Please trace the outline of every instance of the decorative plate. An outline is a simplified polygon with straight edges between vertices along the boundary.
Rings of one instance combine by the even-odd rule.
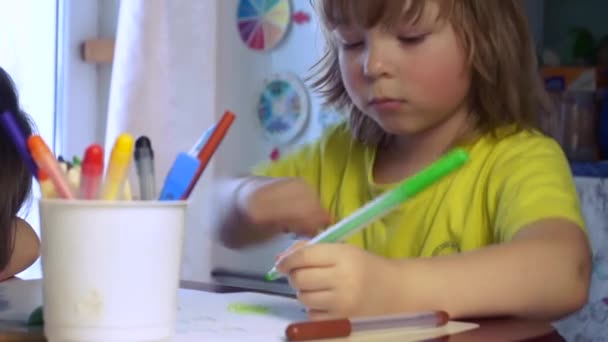
[[[257,109],[257,116],[265,136],[274,143],[279,145],[288,143],[296,137],[304,128],[309,116],[309,102],[308,93],[303,85],[297,77],[289,74],[282,74],[272,77],[266,81],[258,98]]]
[[[272,49],[281,41],[285,34],[290,23],[290,5],[289,0],[240,0],[238,5],[237,14],[237,23],[240,36],[244,43],[251,49],[264,51]]]

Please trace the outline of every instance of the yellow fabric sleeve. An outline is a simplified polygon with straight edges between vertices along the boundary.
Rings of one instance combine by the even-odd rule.
[[[569,220],[584,229],[584,221],[581,214],[580,206],[576,189],[568,162],[561,148],[555,141],[540,136],[522,141],[518,144],[511,144],[502,153],[493,170],[489,185],[490,192],[496,194],[496,212],[494,217],[495,239],[501,242],[508,241],[522,228],[534,222],[548,218],[561,218]]]

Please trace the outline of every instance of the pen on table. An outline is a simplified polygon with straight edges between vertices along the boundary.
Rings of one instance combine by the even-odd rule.
[[[42,197],[47,199],[56,198],[57,194],[54,186],[52,182],[49,177],[44,170],[40,169],[39,168],[37,177],[39,184],[40,190]]]
[[[140,200],[154,200],[156,197],[155,178],[154,159],[154,153],[149,138],[145,136],[141,136],[136,140],[135,147],[134,158],[138,176],[140,193]]]
[[[32,176],[36,178],[38,177],[38,167],[32,157],[27,145],[27,137],[23,134],[23,130],[19,126],[15,118],[13,113],[9,112],[3,112],[0,116],[0,122],[4,128],[6,132],[12,140],[27,169],[31,172]]]
[[[81,168],[81,176],[79,192],[79,198],[89,200],[97,199],[99,195],[103,175],[104,163],[104,157],[103,148],[97,144],[92,144],[85,151],[84,157]]]
[[[35,161],[39,168],[44,170],[51,180],[58,194],[65,199],[74,199],[75,196],[66,177],[50,149],[39,135],[33,135],[28,138],[27,143],[34,162]]]
[[[122,133],[116,140],[111,153],[107,169],[101,196],[102,200],[116,200],[124,189],[125,180],[127,176],[133,153],[133,137],[126,133]]]
[[[186,191],[181,199],[187,199],[196,185],[202,173],[203,173],[211,158],[223,140],[227,132],[235,119],[235,115],[231,111],[226,111],[211,133],[207,142],[198,154],[198,159],[200,160],[200,164]]]
[[[200,165],[200,160],[182,152],[176,158],[164,182],[159,199],[162,201],[173,200],[177,200],[185,198],[185,194],[189,187]]]
[[[468,160],[468,156],[467,152],[461,149],[456,149],[443,157],[425,169],[404,181],[395,188],[385,193],[356,211],[348,217],[327,229],[307,242],[307,245],[322,243],[331,243],[340,241],[364,228],[374,221],[384,216],[408,199],[414,196],[461,166]],[[266,274],[265,279],[271,281],[282,277],[277,268],[278,261],[271,270]]]
[[[200,152],[204,146],[205,146],[209,139],[211,135],[217,126],[217,124],[214,124],[203,133],[199,139],[192,147],[189,151],[188,154],[194,157],[197,157]]]
[[[343,319],[339,319],[320,321],[309,321],[292,323],[287,326],[285,333],[288,341],[300,341],[346,337],[353,333],[381,330],[395,329],[418,328],[420,329],[444,326],[448,323],[449,317],[447,313],[443,311],[432,311],[430,312],[425,312],[397,315]]]

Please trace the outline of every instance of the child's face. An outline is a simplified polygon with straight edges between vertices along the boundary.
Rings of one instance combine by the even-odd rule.
[[[365,114],[371,117],[388,133],[399,135],[409,135],[421,132],[440,124],[457,115],[467,116],[463,105],[470,86],[470,74],[466,62],[464,50],[452,26],[448,23],[437,21],[438,5],[430,1],[417,24],[396,25],[390,28],[385,28],[380,25],[367,29],[356,26],[338,26],[333,33],[338,43],[340,69],[346,90],[355,105]]]

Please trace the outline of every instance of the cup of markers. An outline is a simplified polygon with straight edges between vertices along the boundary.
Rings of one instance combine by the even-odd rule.
[[[210,159],[225,136],[235,117],[231,112],[226,112],[219,122],[207,130],[188,153],[179,153],[164,182],[160,192],[155,191],[154,156],[151,140],[144,136],[135,139],[128,133],[118,135],[105,166],[103,148],[95,143],[86,148],[82,160],[76,157],[72,164],[55,157],[40,135],[24,136],[16,127],[10,113],[3,113],[0,122],[12,138],[28,168],[38,181],[42,196],[39,201],[43,283],[43,307],[44,333],[48,341],[152,341],[171,340],[174,335],[176,319],[177,294],[183,249],[187,200]],[[133,163],[138,177],[139,196],[132,196],[128,176]]]

